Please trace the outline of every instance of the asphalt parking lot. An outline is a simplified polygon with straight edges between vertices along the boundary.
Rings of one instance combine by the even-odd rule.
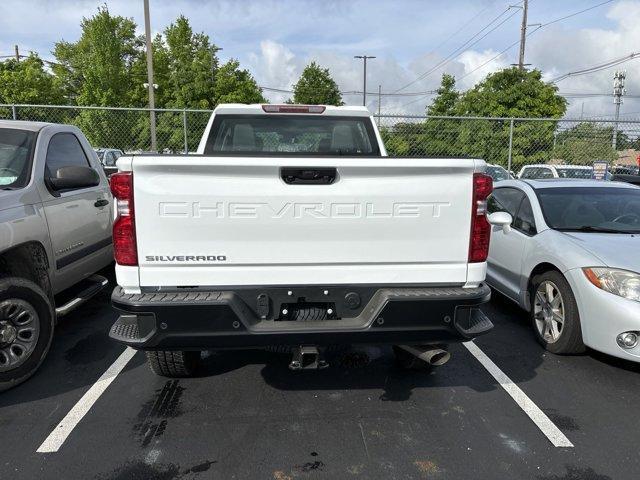
[[[493,332],[474,342],[541,412],[530,417],[517,402],[465,345],[454,345],[452,361],[430,373],[401,371],[394,364],[391,350],[386,348],[360,348],[334,355],[330,368],[316,372],[294,373],[287,369],[288,358],[262,351],[217,353],[208,356],[198,379],[167,380],[151,374],[141,353],[136,353],[73,427],[56,452],[37,452],[61,422],[69,426],[78,403],[125,349],[106,338],[116,314],[109,308],[109,289],[61,321],[48,360],[30,381],[0,395],[0,478],[121,479],[262,479],[283,480],[323,478],[437,479],[486,478],[590,479],[636,479],[640,464],[638,452],[640,367],[592,352],[578,357],[560,357],[545,353],[536,343],[523,313],[497,296],[485,310],[496,326]],[[574,446],[556,446],[534,420],[541,416]]]

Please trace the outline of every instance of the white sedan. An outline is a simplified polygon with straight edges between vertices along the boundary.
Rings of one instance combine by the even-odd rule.
[[[640,362],[640,188],[629,184],[588,180],[516,180],[500,182],[489,199],[488,213],[507,212],[513,217],[511,228],[493,227],[488,263],[488,284],[529,312],[533,328],[538,339],[547,350],[561,354],[579,353],[585,350],[585,345],[614,356]]]

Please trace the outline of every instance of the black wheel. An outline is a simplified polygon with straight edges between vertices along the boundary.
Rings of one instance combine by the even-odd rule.
[[[159,376],[174,378],[179,378],[192,377],[195,373],[200,361],[201,352],[197,351],[145,351],[148,363],[152,371]]]
[[[398,346],[394,345],[393,348],[396,364],[403,369],[410,370],[429,371],[435,367]],[[446,346],[439,345],[437,346],[443,350],[447,350]]]
[[[54,309],[47,294],[36,284],[28,280],[15,277],[0,278],[0,391],[6,390],[28,379],[40,366],[47,354],[53,337],[55,317]]]
[[[584,352],[586,348],[583,342],[579,314],[575,298],[570,286],[564,276],[556,271],[548,271],[533,277],[530,290],[531,306],[530,317],[537,339],[548,351],[558,354],[574,354]]]

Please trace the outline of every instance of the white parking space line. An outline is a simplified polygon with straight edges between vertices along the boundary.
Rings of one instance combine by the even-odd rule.
[[[38,453],[48,453],[57,452],[73,430],[117,376],[134,356],[137,351],[128,346],[115,361],[89,389],[50,434],[40,446],[37,450]]]
[[[462,343],[469,351],[484,367],[495,379],[537,426],[555,447],[571,447],[575,446],[571,442],[562,432],[548,417],[517,385],[473,342],[470,341]]]

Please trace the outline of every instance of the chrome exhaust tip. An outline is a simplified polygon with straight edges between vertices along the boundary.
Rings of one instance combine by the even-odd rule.
[[[427,345],[425,346],[419,346],[399,345],[399,347],[431,365],[436,366],[441,366],[447,363],[450,359],[451,355],[448,351],[432,346]]]

